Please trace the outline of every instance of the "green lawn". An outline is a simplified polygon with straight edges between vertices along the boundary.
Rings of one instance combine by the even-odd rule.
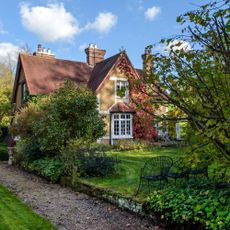
[[[8,159],[7,144],[3,142],[0,142],[0,161],[7,161]]]
[[[127,197],[132,196],[135,192],[138,186],[140,173],[140,169],[148,159],[155,156],[164,155],[169,156],[173,158],[183,156],[185,151],[185,148],[177,148],[156,148],[150,151],[131,151],[111,152],[110,155],[116,155],[121,162],[118,165],[118,171],[117,169],[118,174],[113,176],[108,176],[104,178],[97,177],[91,178],[83,178],[79,179],[83,182],[105,189],[108,189],[113,192],[118,192]]]
[[[57,229],[55,228],[46,220],[34,213],[31,209],[21,202],[11,193],[5,188],[4,187],[0,185],[0,230],[53,230]]]

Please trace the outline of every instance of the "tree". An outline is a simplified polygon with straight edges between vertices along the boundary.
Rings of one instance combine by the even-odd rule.
[[[13,74],[11,69],[4,64],[0,64],[0,128],[3,127],[5,127],[9,125],[11,120],[11,96],[13,84]]]
[[[161,41],[165,46],[167,52],[154,55],[154,61],[153,68],[151,73],[146,73],[146,77],[142,79],[148,89],[144,93],[153,98],[157,95],[161,97],[160,104],[174,105],[180,110],[183,115],[179,119],[188,121],[195,132],[195,134],[200,136],[204,144],[216,146],[216,150],[229,161],[230,159],[230,15],[229,0],[223,0],[219,1],[214,1],[200,7],[197,10],[188,12],[178,17],[177,22],[183,25],[182,34],[170,39],[162,39]],[[174,119],[173,117],[168,119]]]

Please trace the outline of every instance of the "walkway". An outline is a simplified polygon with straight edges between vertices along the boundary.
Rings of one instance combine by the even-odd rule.
[[[29,173],[23,171],[15,167],[9,166],[0,162],[0,183],[7,187],[36,212],[42,216],[50,220],[58,229],[63,230],[123,230],[127,229],[132,230],[151,229],[158,230],[163,229],[158,226],[156,226],[151,222],[140,217],[122,210],[111,204],[105,202],[96,198],[91,197],[82,193],[75,192],[68,188],[64,188],[58,185],[50,184],[45,180]]]

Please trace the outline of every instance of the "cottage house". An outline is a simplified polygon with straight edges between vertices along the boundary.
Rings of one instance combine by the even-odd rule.
[[[90,44],[85,50],[87,62],[82,62],[58,59],[52,54],[50,50],[45,50],[39,44],[36,51],[33,55],[29,54],[19,54],[15,80],[14,85],[12,101],[15,105],[15,111],[25,104],[27,95],[35,95],[48,94],[59,88],[62,83],[67,79],[74,81],[77,84],[83,84],[88,86],[91,90],[95,92],[98,99],[98,107],[100,114],[102,114],[106,123],[106,134],[102,139],[103,142],[108,142],[112,144],[119,139],[132,139],[134,135],[133,128],[133,117],[135,113],[135,107],[132,106],[130,98],[131,94],[129,87],[130,79],[136,79],[141,77],[142,71],[134,68],[129,59],[126,52],[122,51],[117,54],[106,59],[104,59],[106,51],[98,48],[94,44]],[[167,108],[161,108],[161,112],[165,113]],[[145,59],[147,54],[141,56]]]

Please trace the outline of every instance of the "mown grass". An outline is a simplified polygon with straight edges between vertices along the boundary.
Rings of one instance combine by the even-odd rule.
[[[144,150],[134,151],[122,151],[118,152],[114,151],[109,153],[111,155],[116,156],[120,162],[117,166],[117,174],[112,176],[103,177],[103,178],[98,177],[88,178],[81,178],[80,181],[105,189],[109,189],[110,191],[120,193],[125,196],[129,197],[134,195],[138,186],[139,182],[140,170],[141,168],[147,160],[153,157],[161,155],[169,156],[173,158],[184,156],[185,152],[185,148],[177,148],[156,148],[152,150],[148,151]]]
[[[4,142],[0,142],[0,161],[7,161],[8,159],[7,144]]]
[[[0,230],[55,230],[56,228],[52,226],[53,225],[35,213],[28,207],[17,199],[14,195],[5,188],[4,187],[0,185]]]

